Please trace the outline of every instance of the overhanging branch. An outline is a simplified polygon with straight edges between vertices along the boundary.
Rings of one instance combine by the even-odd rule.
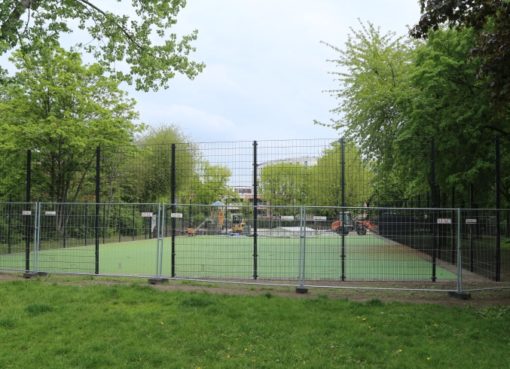
[[[39,1],[25,0],[16,2],[14,9],[10,13],[6,20],[1,24],[0,29],[0,40],[4,40],[12,44],[12,39],[17,37],[17,25],[25,11],[28,9],[37,9]]]
[[[125,36],[128,40],[130,42],[135,45],[138,49],[142,50],[143,48],[136,40],[133,34],[129,32],[130,31],[123,26],[117,23],[118,24],[116,24],[118,28]],[[75,0],[78,2],[98,13],[105,17],[109,16],[106,12],[94,4],[87,0]]]
[[[494,131],[501,134],[505,139],[509,139],[510,137],[510,132],[508,132],[500,128],[490,125],[484,125],[483,128],[486,129]]]

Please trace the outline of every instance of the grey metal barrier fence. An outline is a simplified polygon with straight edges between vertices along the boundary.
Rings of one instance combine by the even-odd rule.
[[[461,292],[472,289],[505,287],[509,280],[510,252],[497,224],[497,209],[460,209],[276,206],[218,202],[212,205],[180,204],[12,203],[0,203],[0,272],[90,274],[265,283],[289,283],[303,288],[308,285],[341,287],[378,286],[382,283],[388,288],[438,289]]]

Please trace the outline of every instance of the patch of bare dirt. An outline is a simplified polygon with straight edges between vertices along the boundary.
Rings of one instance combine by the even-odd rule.
[[[165,283],[152,285],[142,278],[120,278],[105,277],[49,275],[51,276],[35,277],[38,282],[62,285],[86,286],[95,285],[147,285],[160,291],[169,292],[173,291],[227,295],[280,297],[305,299],[324,298],[362,302],[373,300],[379,300],[386,303],[396,302],[418,304],[436,304],[448,306],[464,306],[481,307],[501,305],[510,305],[510,288],[478,291],[472,291],[470,300],[463,300],[449,296],[447,292],[439,289],[452,289],[451,284],[435,284],[436,291],[419,291],[420,288],[431,288],[430,284],[416,283],[380,283],[372,282],[363,284],[351,282],[337,283],[336,287],[308,287],[308,292],[304,294],[296,293],[296,288],[292,286],[281,286],[268,284],[242,283],[203,282],[172,280]],[[19,274],[0,273],[0,283],[10,281],[25,280],[30,284],[30,279],[25,279]],[[418,290],[392,290],[397,287]],[[473,289],[481,286],[472,285]],[[506,284],[498,286],[510,287]]]

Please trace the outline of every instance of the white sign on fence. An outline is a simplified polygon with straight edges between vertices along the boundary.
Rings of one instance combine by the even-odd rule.
[[[437,220],[437,224],[452,224],[452,222],[451,218],[438,218]]]
[[[153,217],[153,213],[151,212],[142,212],[141,215],[141,217],[146,218],[151,218]]]
[[[29,210],[22,210],[22,216],[31,216],[32,212]]]
[[[294,221],[295,217],[293,216],[281,216],[280,219],[282,221]]]
[[[471,218],[469,218],[465,220],[465,223],[468,224],[477,224],[477,219]]]
[[[327,221],[327,217],[325,216],[313,216],[313,221]]]
[[[45,211],[45,216],[56,216],[56,211]]]
[[[181,213],[171,213],[171,218],[183,218],[183,214]]]

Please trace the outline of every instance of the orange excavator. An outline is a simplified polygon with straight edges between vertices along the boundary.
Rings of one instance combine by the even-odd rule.
[[[343,212],[339,214],[339,219],[334,221],[331,225],[331,230],[338,234],[348,235],[350,231],[355,230],[358,235],[365,235],[367,231],[365,226],[364,226],[363,222],[358,220],[354,221],[351,212]],[[346,223],[344,225],[342,220]]]

